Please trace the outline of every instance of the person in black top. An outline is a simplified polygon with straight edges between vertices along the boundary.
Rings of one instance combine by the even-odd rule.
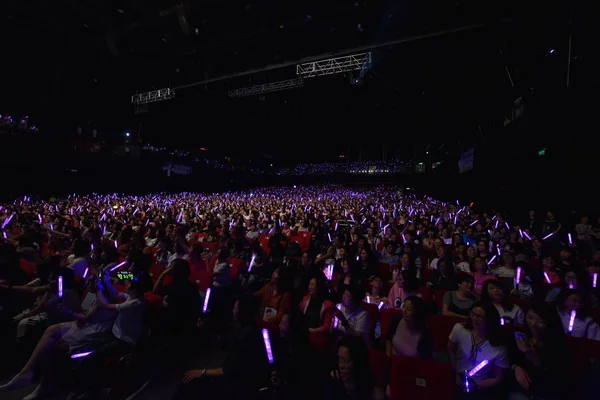
[[[258,399],[260,389],[269,386],[270,370],[261,331],[257,325],[255,317],[258,310],[258,303],[252,295],[246,294],[236,301],[233,311],[234,318],[240,325],[235,335],[235,339],[222,366],[218,368],[190,370],[184,374],[183,383],[172,400],[200,399]]]

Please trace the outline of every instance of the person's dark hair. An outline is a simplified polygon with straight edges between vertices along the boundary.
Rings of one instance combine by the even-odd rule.
[[[421,298],[417,296],[409,296],[405,299],[404,304],[408,301],[410,301],[412,305],[414,312],[415,323],[419,332],[425,332],[428,328],[428,320],[429,308],[426,302]]]
[[[218,260],[222,262],[226,260],[229,256],[230,253],[228,248],[223,246],[221,247],[219,247],[218,250],[220,250],[218,258]]]
[[[313,279],[317,280],[316,281],[317,287],[317,297],[322,300],[327,299],[329,296],[329,290],[328,286],[327,281],[323,273],[315,273],[310,277],[309,282]]]
[[[76,239],[73,243],[73,253],[76,258],[83,257],[85,257],[90,253],[91,249],[90,243],[81,239]]]
[[[277,286],[278,286],[278,292],[291,292],[293,288],[293,275],[291,269],[286,266],[282,265],[277,267],[279,270],[279,278]]]
[[[370,396],[367,398],[371,398],[374,387],[374,378],[370,368],[368,347],[361,337],[349,336],[345,336],[339,343],[337,349],[344,347],[349,351],[354,371],[353,377],[360,399],[364,396]]]
[[[190,267],[188,261],[183,259],[176,259],[172,261],[170,266],[173,267],[173,276],[175,281],[188,281],[190,273]]]
[[[475,282],[474,278],[470,275],[466,274],[462,273],[464,274],[457,274],[455,279],[457,284],[461,284],[465,282],[469,282],[473,283]]]
[[[106,244],[102,245],[102,250],[104,254],[102,262],[107,263],[107,264],[112,263],[117,261],[119,257],[119,254],[117,250],[114,246],[113,244]]]
[[[36,277],[40,279],[43,282],[47,282],[51,276],[53,271],[56,267],[49,261],[45,261],[40,263],[36,266],[35,273],[36,271]]]
[[[402,270],[400,273],[403,279],[403,289],[405,293],[418,292],[419,282],[416,276],[416,271],[412,269],[408,269],[406,270]]]
[[[588,315],[588,300],[585,294],[578,290],[572,289],[562,289],[556,299],[555,304],[556,308],[562,312],[565,311],[565,302],[569,296],[574,295],[580,296],[582,301],[583,305],[577,312],[576,315],[577,319],[584,320]]]
[[[486,335],[489,342],[493,347],[504,345],[506,342],[504,332],[500,324],[500,316],[498,311],[494,305],[490,303],[476,302],[471,308],[471,313],[476,308],[480,308],[484,310],[486,315],[485,321],[486,327]],[[465,327],[470,330],[474,328],[470,316],[468,320],[465,324]]]
[[[503,298],[501,303],[504,309],[509,312],[513,310],[514,304],[510,299],[510,297],[506,295],[502,286],[498,281],[491,279],[484,281],[482,289],[481,297],[480,302],[494,304],[489,294],[488,290],[490,286],[495,286],[503,291]]]
[[[145,285],[144,281],[139,279],[139,276],[138,279],[135,279],[129,283],[129,288],[134,290],[137,292],[137,296],[141,299],[145,297],[143,295],[145,291]]]
[[[345,291],[349,292],[352,298],[352,303],[355,307],[359,307],[364,299],[365,293],[364,287],[360,285],[356,284],[352,284],[345,287]]]
[[[243,324],[255,323],[255,317],[257,313],[259,308],[259,304],[255,297],[251,294],[244,294],[237,300],[238,306],[238,314],[237,319]]]

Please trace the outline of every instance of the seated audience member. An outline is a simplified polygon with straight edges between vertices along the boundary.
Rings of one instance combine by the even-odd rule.
[[[520,276],[519,283],[516,282],[516,276],[514,279],[513,288],[510,292],[511,296],[517,297],[530,300],[534,298],[538,290],[532,279],[529,274],[529,270],[528,266],[523,263],[517,267],[517,271],[520,267]]]
[[[397,279],[391,289],[387,299],[387,305],[391,308],[401,308],[404,301],[410,296],[421,296],[418,292],[418,279],[416,278],[414,270],[402,270],[397,275]]]
[[[563,289],[556,299],[556,304],[563,327],[564,332],[574,337],[580,337],[595,340],[600,340],[600,327],[588,314],[584,296],[578,291],[571,289]],[[572,331],[569,333],[570,318],[572,310],[576,312],[576,317],[574,320]]]
[[[67,267],[71,269],[76,276],[83,277],[87,269],[88,271],[89,265],[88,256],[91,250],[89,242],[80,239],[76,239],[73,243],[73,253],[67,257]]]
[[[428,306],[422,298],[414,296],[409,296],[405,301],[402,310],[402,314],[395,317],[392,321],[390,326],[389,335],[386,341],[386,353],[388,356],[399,355],[428,359],[432,359],[433,343],[432,338],[427,324],[428,312]]]
[[[450,335],[448,345],[448,354],[451,363],[457,373],[457,398],[496,399],[502,399],[504,393],[502,385],[510,366],[503,330],[500,325],[498,310],[490,304],[476,303],[472,307],[470,317],[466,323],[459,323],[455,325]],[[486,359],[488,363],[469,378],[470,393],[465,393],[465,371],[471,371]]]
[[[481,297],[481,302],[494,304],[502,320],[501,324],[514,324],[523,325],[524,319],[524,314],[522,309],[511,301],[509,296],[505,294],[504,290],[498,281],[493,280],[489,280],[484,283],[482,296]]]
[[[383,293],[383,282],[381,278],[377,277],[373,277],[370,282],[371,291],[366,293],[366,295],[369,299],[369,302],[373,304],[378,304],[381,302],[387,302],[387,297],[382,297]]]
[[[217,368],[206,368],[190,370],[184,374],[183,383],[173,399],[179,400],[196,399],[259,399],[259,389],[268,386],[270,371],[261,330],[257,324],[255,316],[258,310],[258,305],[253,295],[245,295],[235,302],[233,310],[233,319],[241,325],[235,335],[235,339],[222,366]]]
[[[341,340],[337,348],[337,357],[336,368],[330,373],[330,379],[326,384],[323,399],[347,400],[367,400],[378,399],[373,376],[370,370],[368,347],[360,337],[349,336]]]
[[[327,370],[321,371],[317,362],[317,355],[310,345],[308,328],[303,314],[298,310],[287,310],[283,315],[279,324],[280,340],[274,343],[274,357],[277,361],[275,369],[271,375],[271,383],[279,395],[288,399],[308,399],[321,389],[321,385],[323,381],[323,373],[327,374]]]
[[[216,316],[221,322],[226,320],[230,315],[231,293],[230,291],[232,283],[231,271],[230,266],[226,259],[229,257],[229,251],[227,247],[219,247],[216,253],[217,260],[214,267],[210,302],[211,300],[211,309],[215,312]]]
[[[263,321],[279,325],[285,311],[291,307],[292,296],[290,292],[290,288],[291,278],[287,269],[281,268],[276,268],[273,272],[271,278],[271,282],[263,286],[259,291],[253,294],[259,303],[259,310],[260,316]]]
[[[196,285],[189,280],[190,270],[189,263],[184,259],[176,259],[171,262],[170,266],[161,273],[154,286],[153,293],[163,296],[164,312],[165,320],[163,321],[167,332],[175,334],[179,333],[188,334],[193,332],[197,320],[200,316],[201,312],[201,299]],[[173,275],[173,282],[163,287],[164,278],[168,275]]]
[[[432,287],[437,290],[456,290],[457,286],[455,279],[455,271],[452,262],[448,261],[444,259],[439,259],[437,263],[437,269],[432,272],[431,276],[427,285]]]
[[[362,337],[366,344],[371,344],[371,333],[369,330],[369,316],[367,310],[362,305],[364,297],[364,293],[361,286],[357,285],[348,285],[345,290],[342,297],[341,310],[332,305],[331,311],[335,317],[339,320],[338,326],[335,330],[335,334],[340,337],[349,336],[357,336]]]
[[[470,313],[472,306],[474,302],[473,291],[474,278],[470,275],[462,274],[456,276],[456,281],[458,285],[458,290],[445,292],[443,300],[443,307],[442,314],[446,316],[452,316],[464,318],[466,319]]]
[[[568,269],[565,271],[562,279],[558,286],[551,289],[547,294],[545,300],[547,302],[551,302],[555,301],[560,293],[565,289],[569,289],[576,290],[585,295],[588,301],[590,307],[594,306],[598,304],[598,299],[592,291],[592,286],[590,277],[584,270]]]
[[[326,333],[330,331],[332,320],[332,314],[329,309],[334,305],[328,298],[328,291],[327,284],[323,275],[319,273],[309,281],[308,289],[308,293],[300,303],[299,307],[307,319],[309,332],[316,333]]]
[[[484,258],[479,256],[475,256],[473,264],[472,273],[474,280],[474,293],[476,297],[481,296],[483,288],[484,282],[491,279],[495,280],[497,279],[496,275],[491,274]]]
[[[516,332],[510,343],[509,351],[514,377],[511,381],[509,400],[526,400],[530,399],[557,400],[569,398],[571,378],[569,371],[570,359],[565,335],[562,329],[561,322],[553,306],[542,303],[534,303],[528,311],[525,318],[524,333]]]

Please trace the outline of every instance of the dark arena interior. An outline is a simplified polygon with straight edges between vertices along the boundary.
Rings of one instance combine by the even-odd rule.
[[[68,399],[395,399],[592,400],[600,394],[600,209],[594,193],[581,188],[595,181],[600,129],[596,108],[599,62],[595,37],[600,30],[591,2],[435,0],[354,0],[221,2],[213,0],[68,0],[51,2],[7,0],[0,2],[0,43],[3,56],[0,89],[0,385],[1,400]]]

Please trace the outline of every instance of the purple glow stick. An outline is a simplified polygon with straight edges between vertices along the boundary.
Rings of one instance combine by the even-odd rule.
[[[60,276],[58,278],[58,295],[59,299],[62,299],[63,297],[63,278],[64,277]]]
[[[516,283],[518,286],[520,282],[521,272],[521,267],[517,267],[516,274]]]
[[[267,329],[262,329],[262,334],[268,359],[269,360],[269,364],[273,364],[274,363],[274,359],[270,340],[269,333]]]
[[[468,376],[468,372],[469,371],[465,370],[465,392],[469,393],[470,392]]]
[[[332,238],[330,234],[331,233],[327,233],[329,241],[332,242],[333,242]]]
[[[551,281],[547,272],[542,273],[544,274],[545,279],[548,284],[551,284]]]
[[[574,310],[572,310],[570,316],[569,324],[568,329],[568,333],[571,334],[573,330],[576,315],[576,311]]]
[[[521,238],[523,238],[523,232],[520,228],[519,230],[519,233]]]
[[[510,227],[508,223],[506,221],[505,224],[508,230],[510,230]]]
[[[127,259],[126,261],[124,261],[118,264],[110,269],[109,272],[111,272],[117,269],[118,268],[119,268],[127,263]]]
[[[5,230],[3,233],[4,240],[5,239],[7,239],[7,234]]]
[[[86,278],[87,274],[88,274],[89,268],[86,268],[83,275],[83,278]]]
[[[378,309],[381,310],[381,309],[384,305],[384,303],[385,302],[381,301],[378,306]]]
[[[597,287],[598,273],[594,273],[593,276],[593,288],[596,288]]]
[[[489,364],[489,361],[487,360],[484,360],[467,373],[468,378],[469,377],[473,377],[473,376],[487,365]]]
[[[569,282],[568,284],[568,288],[573,290],[574,288],[575,290],[575,287],[573,283],[574,282]]]
[[[532,239],[525,230],[524,232],[523,230],[523,233],[527,239],[531,241]]]
[[[43,224],[43,219],[41,215],[41,214],[38,213],[38,217],[40,225]]]
[[[553,232],[549,234],[542,238],[542,240],[545,240],[549,238],[555,234]]]
[[[500,325],[503,326],[505,325],[505,322],[503,317],[501,317],[500,320]]]
[[[251,260],[248,270],[248,273],[250,273],[255,262],[256,256],[256,254],[253,254]]]
[[[573,244],[572,237],[571,233],[568,233],[568,241],[571,246]]]
[[[497,220],[495,221],[495,225],[494,229],[497,229],[498,227],[499,221]]]
[[[369,303],[370,303],[370,296],[366,296],[366,302]]]
[[[207,308],[209,303],[209,300],[211,292],[211,288],[207,288],[204,301],[203,306],[202,312],[205,313],[207,312]]]
[[[334,317],[333,328],[336,329],[337,329],[339,322],[338,318],[336,317]],[[337,310],[341,310],[341,304],[337,304],[336,307],[339,309]]]
[[[489,261],[487,264],[488,266],[492,264],[491,263],[495,260],[497,256],[495,254]]]
[[[472,222],[469,226],[471,226],[471,227],[475,225],[476,223],[477,225],[478,220],[476,220]]]
[[[117,249],[118,247],[118,241],[116,240],[114,240],[114,245]]]
[[[71,359],[73,359],[82,358],[87,356],[93,353],[93,351],[89,351],[89,352],[78,353],[71,355]]]

